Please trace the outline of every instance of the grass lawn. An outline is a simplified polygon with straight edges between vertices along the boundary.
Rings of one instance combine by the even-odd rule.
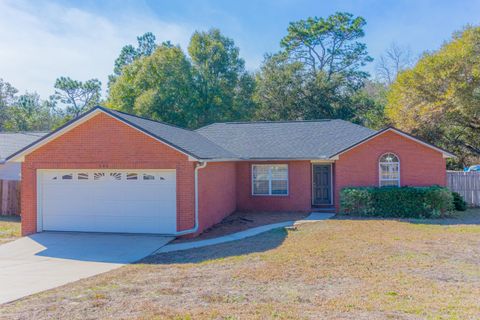
[[[293,230],[280,229],[241,241],[183,252],[152,256],[137,264],[127,266],[111,272],[28,297],[0,307],[0,318],[13,319],[165,319],[393,319],[478,319],[480,315],[480,218],[480,210],[471,210],[466,215],[466,220],[454,219],[442,221],[405,221],[340,218],[323,222],[304,224]]]
[[[16,238],[20,237],[21,233],[21,229],[20,218],[19,216],[0,216],[0,245],[5,243],[16,239]]]

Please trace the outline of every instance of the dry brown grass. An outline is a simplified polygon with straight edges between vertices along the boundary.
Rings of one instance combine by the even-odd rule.
[[[21,228],[20,217],[18,216],[0,216],[0,245],[16,239],[16,238],[20,237],[21,233]]]
[[[280,319],[480,319],[480,224],[463,225],[458,219],[448,225],[416,223],[388,220],[351,220],[345,219],[300,225],[297,231],[276,230],[242,241],[189,251],[152,256],[140,263],[26,298],[0,308],[0,316],[8,319]]]

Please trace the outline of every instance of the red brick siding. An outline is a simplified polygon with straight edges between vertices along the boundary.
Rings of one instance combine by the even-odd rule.
[[[219,222],[224,218],[232,213],[236,210],[236,162],[223,162],[221,163],[208,163],[205,168],[199,169],[198,173],[199,179],[199,220],[200,230],[203,230]]]
[[[83,123],[56,139],[27,155],[22,166],[22,234],[26,235],[36,232],[36,169],[65,169],[69,168],[92,169],[98,168],[109,169],[126,169],[130,168],[145,169],[176,169],[177,189],[177,231],[188,229],[194,227],[194,162],[189,162],[187,156],[125,124],[105,114],[100,114]]]
[[[255,210],[260,211],[306,211],[311,209],[311,165],[310,161],[276,161],[272,162],[237,162],[237,210],[251,211]],[[252,196],[251,166],[255,163],[262,164],[272,163],[277,164],[288,164],[289,180],[289,196]]]
[[[94,169],[98,168],[123,169],[129,168],[148,169],[177,169],[177,231],[193,228],[194,224],[194,162],[189,162],[187,156],[105,114],[100,114],[26,156],[25,161],[22,165],[22,234],[26,235],[36,232],[36,169]],[[306,211],[311,209],[311,161],[275,161],[273,162],[237,162],[209,163],[206,168],[199,170],[199,215],[200,225],[199,232],[218,222],[235,210],[280,211]],[[392,132],[387,132],[341,155],[334,165],[334,192],[335,204],[338,210],[340,190],[347,186],[378,186],[378,159],[383,153],[392,152],[399,156],[401,164],[401,185],[423,186],[435,184],[445,185],[446,181],[445,160],[439,152]],[[251,167],[254,163],[281,163],[289,165],[289,196],[252,196]]]
[[[335,203],[338,211],[339,207],[339,193],[342,188],[350,186],[378,186],[379,178],[378,160],[381,155],[388,152],[396,153],[400,160],[400,181],[402,186],[415,186],[446,185],[446,163],[441,153],[396,133],[390,131],[378,136],[371,140],[341,155],[335,166]]]

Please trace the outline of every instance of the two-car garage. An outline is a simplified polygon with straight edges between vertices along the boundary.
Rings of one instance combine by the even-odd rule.
[[[69,231],[92,232],[143,233],[172,234],[176,233],[176,170],[107,170],[37,170],[37,231]]]
[[[188,130],[97,106],[8,157],[8,161],[22,163],[21,176],[22,236],[44,231],[134,233],[178,236],[197,233],[205,226],[200,223],[198,188],[198,172],[203,159],[210,159],[214,156],[222,158],[229,157],[228,153],[195,131]]]

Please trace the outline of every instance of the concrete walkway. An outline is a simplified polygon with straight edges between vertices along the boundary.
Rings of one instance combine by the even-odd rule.
[[[318,221],[330,219],[332,217],[336,215],[333,213],[313,212],[312,213],[303,219],[299,220],[296,221],[295,224],[299,224],[311,222],[316,222]]]
[[[129,263],[135,262],[152,253],[169,242],[173,237],[145,235],[50,232],[44,232],[25,237],[0,246],[0,304],[15,300],[23,297],[118,268]]]
[[[163,253],[186,250],[225,243],[227,242],[239,240],[257,235],[274,229],[287,227],[299,224],[319,221],[331,218],[335,214],[331,213],[312,212],[309,216],[301,220],[293,221],[289,221],[266,225],[249,229],[244,231],[239,232],[228,235],[210,239],[180,243],[165,245],[154,253]]]

